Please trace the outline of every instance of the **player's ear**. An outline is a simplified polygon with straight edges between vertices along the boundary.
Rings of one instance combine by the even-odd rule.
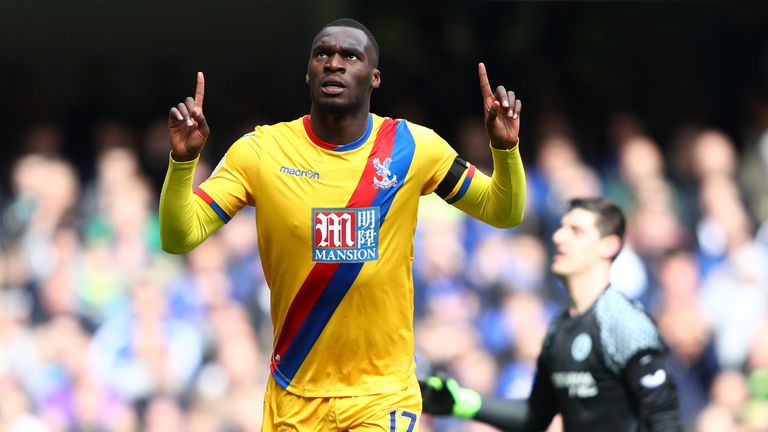
[[[374,68],[372,72],[371,79],[371,84],[372,88],[379,88],[381,84],[381,75],[380,71],[376,68]]]
[[[600,256],[606,259],[611,260],[620,252],[622,245],[621,239],[616,235],[608,235],[610,236],[603,237],[600,242]]]
[[[309,81],[309,76],[308,72],[305,76],[305,81],[308,85]]]

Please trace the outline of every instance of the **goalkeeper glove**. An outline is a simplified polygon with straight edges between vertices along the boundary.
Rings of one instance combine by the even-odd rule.
[[[469,389],[461,387],[455,379],[438,376],[430,376],[424,380],[419,379],[423,402],[423,412],[435,415],[452,415],[463,418],[470,419],[474,417],[480,409],[482,404],[482,399],[479,393]]]

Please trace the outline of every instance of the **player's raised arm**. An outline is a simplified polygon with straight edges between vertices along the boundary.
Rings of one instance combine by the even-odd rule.
[[[198,71],[194,98],[188,97],[176,106],[170,109],[168,123],[173,159],[178,162],[193,160],[199,155],[209,135],[210,130],[203,113],[203,105],[205,86],[204,74]]]
[[[504,86],[498,86],[495,92],[492,91],[484,63],[479,63],[478,68],[481,92],[483,100],[483,110],[485,127],[493,147],[500,149],[510,149],[517,145],[519,140],[521,101],[516,99],[514,91],[507,91]]]
[[[204,76],[202,72],[198,72],[194,99],[190,96],[169,111],[168,125],[171,145],[171,159],[161,193],[159,209],[161,242],[164,250],[170,253],[185,253],[195,247],[225,223],[202,201],[193,198],[192,182],[197,159],[209,135],[210,131],[203,113],[204,85]]]
[[[489,177],[457,157],[447,174],[438,186],[436,192],[449,203],[470,215],[493,226],[500,228],[511,228],[521,223],[524,216],[526,192],[526,182],[524,169],[518,148],[520,123],[521,100],[515,98],[515,93],[500,86],[493,93],[484,63],[479,63],[478,69],[483,105],[484,124],[490,143],[494,163],[493,174]]]

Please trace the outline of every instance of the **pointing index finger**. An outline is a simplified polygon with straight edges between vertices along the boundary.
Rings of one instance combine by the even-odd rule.
[[[492,97],[493,93],[491,89],[487,75],[486,69],[484,63],[480,62],[478,66],[478,71],[479,75],[481,92],[483,99],[490,97]]]
[[[195,93],[195,104],[201,111],[203,107],[203,103],[205,88],[205,83],[204,76],[202,72],[197,72],[197,79]]]

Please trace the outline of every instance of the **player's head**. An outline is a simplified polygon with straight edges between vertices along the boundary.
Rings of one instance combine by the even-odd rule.
[[[340,18],[325,25],[316,35],[313,44],[317,39],[318,36],[325,30],[330,27],[345,27],[359,30],[364,33],[373,51],[373,63],[374,67],[378,67],[380,52],[378,42],[373,34],[365,25],[354,19],[350,18]]]
[[[368,104],[372,90],[379,87],[382,78],[378,69],[379,53],[378,43],[372,34],[364,25],[353,19],[344,18],[332,22],[324,26],[313,39],[306,77],[313,105],[324,111],[341,113],[352,111]]]
[[[560,226],[552,236],[555,252],[552,264],[552,271],[557,275],[565,277],[590,270],[596,265],[609,267],[611,262],[621,250],[626,222],[622,210],[613,202],[605,198],[579,198],[571,201],[566,212],[562,217]]]

